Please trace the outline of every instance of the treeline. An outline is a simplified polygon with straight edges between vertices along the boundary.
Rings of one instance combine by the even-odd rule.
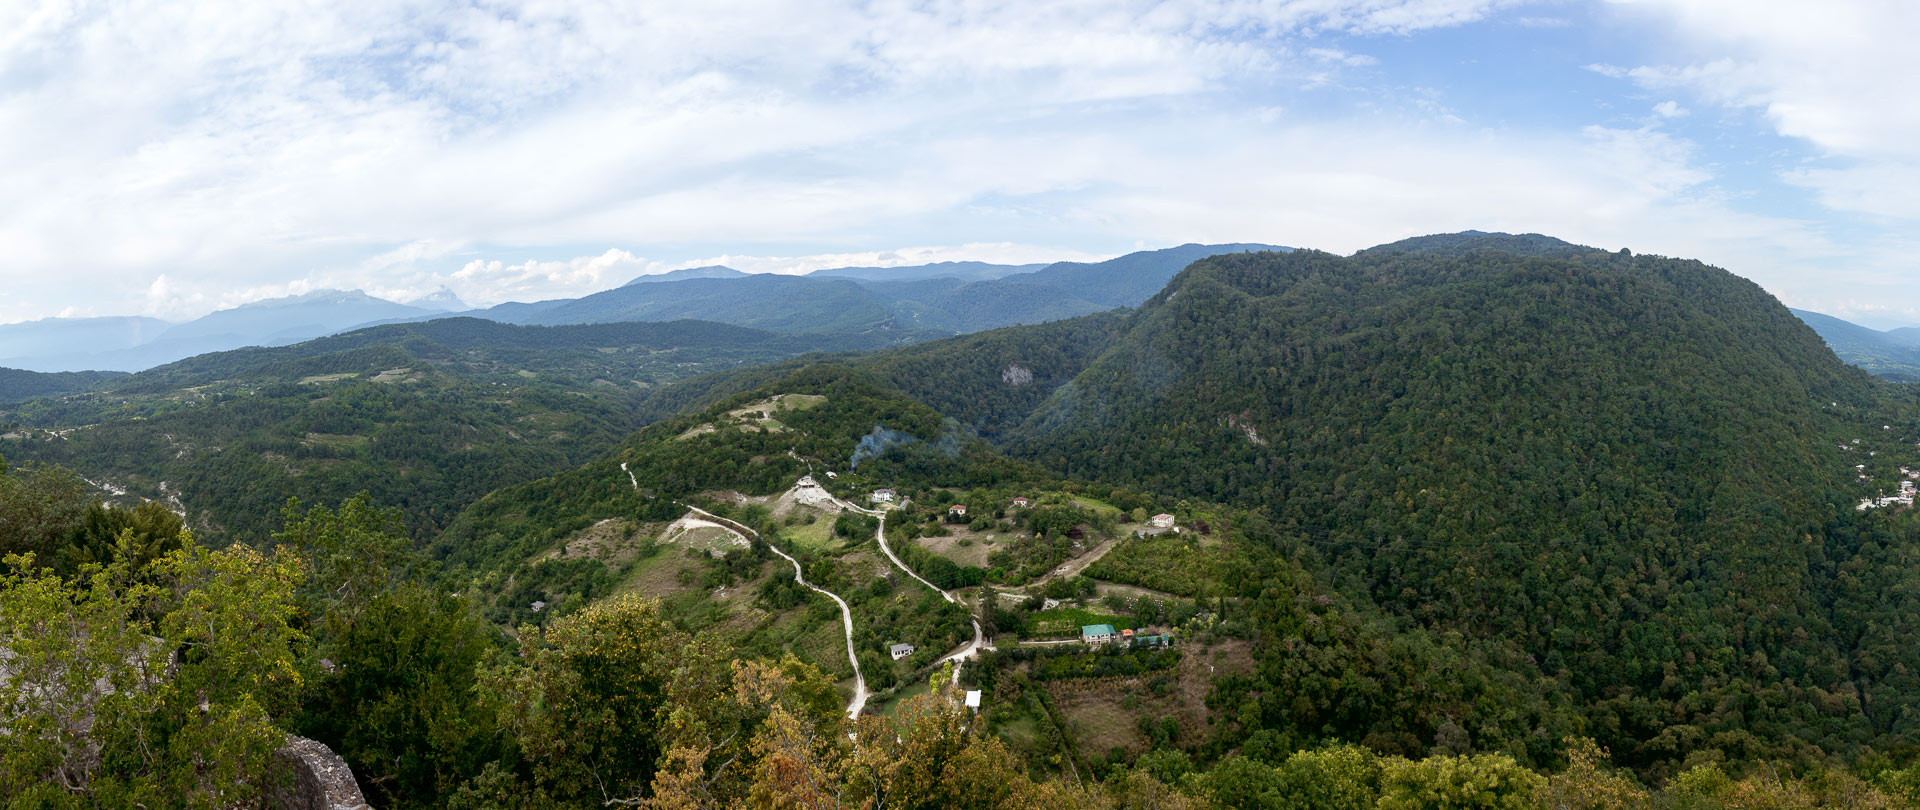
[[[1708,750],[1738,759],[1849,756],[1913,744],[1910,673],[1920,666],[1920,625],[1899,614],[1915,568],[1888,555],[1914,524],[1852,510],[1853,460],[1834,449],[1866,429],[1914,431],[1915,399],[1838,362],[1813,333],[1757,286],[1704,264],[1543,244],[1516,253],[1464,247],[1436,254],[1383,250],[1346,258],[1311,252],[1216,257],[1197,263],[1135,314],[1111,347],[1032,415],[1011,439],[1011,450],[1059,475],[1257,509],[1272,522],[1267,541],[1357,604],[1375,603],[1408,627],[1461,635],[1519,682],[1543,678],[1565,692],[1583,727],[1626,764],[1664,774]],[[1117,550],[1093,573],[1173,592],[1199,594],[1210,554],[1164,539]],[[1320,713],[1272,706],[1265,723],[1308,726]]]

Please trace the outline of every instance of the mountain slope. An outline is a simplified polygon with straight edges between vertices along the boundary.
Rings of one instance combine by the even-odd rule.
[[[996,279],[1012,274],[1033,272],[1048,267],[1046,263],[1022,265],[1003,265],[972,261],[952,261],[913,266],[883,267],[846,267],[817,270],[806,274],[811,277],[824,278],[842,278],[873,282],[900,281],[916,281],[940,278],[950,278],[965,281],[980,281]]]
[[[742,271],[719,265],[680,269],[658,274],[638,276],[627,282],[624,286],[652,283],[680,281],[691,279],[738,278],[750,275]]]
[[[130,346],[106,348],[78,343],[62,351],[35,356],[27,365],[65,370],[90,369],[137,371],[204,353],[225,351],[246,346],[277,346],[295,343],[376,322],[439,316],[444,312],[390,302],[358,291],[323,290],[296,296],[259,301],[216,312],[169,328]]]
[[[53,318],[20,323],[0,325],[0,366],[15,366],[29,370],[50,372],[83,370],[83,366],[56,358],[81,356],[127,349],[152,340],[172,326],[167,322],[145,317],[100,317],[96,318]]]
[[[380,505],[405,507],[411,528],[425,536],[486,492],[574,466],[598,455],[640,424],[633,406],[654,387],[700,373],[774,361],[807,352],[887,345],[886,341],[780,335],[709,322],[629,323],[559,327],[523,327],[472,318],[447,318],[424,323],[381,326],[285,347],[247,349],[204,355],[93,385],[96,390],[0,408],[0,454],[15,462],[53,462],[138,496],[174,501],[208,539],[264,539],[287,497],[334,502],[366,489]]]
[[[886,327],[895,315],[888,303],[855,282],[762,274],[733,278],[692,279],[631,285],[590,295],[532,314],[524,323],[543,325],[672,320],[695,318],[788,333],[855,333]]]
[[[0,403],[13,402],[42,397],[55,396],[93,389],[124,375],[116,372],[66,372],[46,373],[7,368],[0,368]]]
[[[1697,263],[1549,246],[1556,259],[1454,245],[1432,252],[1379,249],[1348,258],[1313,252],[1221,256],[1196,263],[1134,315],[1112,347],[1028,419],[1011,442],[1017,454],[1074,477],[1261,507],[1281,521],[1355,593],[1419,623],[1513,641],[1592,702],[1624,689],[1634,696],[1603,712],[1679,712],[1678,695],[1726,695],[1728,672],[1849,691],[1863,681],[1893,688],[1920,659],[1871,640],[1862,618],[1837,607],[1836,595],[1879,602],[1857,579],[1834,579],[1835,565],[1900,579],[1879,546],[1859,544],[1852,463],[1888,481],[1894,463],[1920,464],[1913,447],[1920,425],[1911,401],[1840,363],[1812,331],[1753,283]],[[1807,722],[1798,739],[1832,745],[1887,729],[1913,730],[1899,713],[1807,719],[1783,692],[1767,699],[1779,722]],[[1660,722],[1650,729],[1617,728],[1604,741],[1633,763],[1674,755]],[[1872,425],[1878,456],[1835,449]],[[1815,661],[1857,660],[1871,649],[1875,664],[1842,672]],[[1920,642],[1920,625],[1902,619],[1897,634]],[[1901,706],[1920,696],[1902,684]]]
[[[1034,272],[1004,276],[1002,282],[1045,285],[1057,288],[1072,296],[1107,307],[1135,306],[1161,290],[1175,275],[1194,261],[1217,254],[1253,251],[1288,251],[1292,248],[1258,244],[1201,245],[1191,243],[1172,248],[1135,252],[1099,263],[1059,262]]]
[[[1875,330],[1823,314],[1796,309],[1791,311],[1818,334],[1841,360],[1889,380],[1901,382],[1920,382],[1920,347],[1899,334]]]

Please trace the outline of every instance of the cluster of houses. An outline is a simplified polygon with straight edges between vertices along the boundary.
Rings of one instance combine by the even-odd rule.
[[[1899,488],[1897,494],[1864,498],[1855,508],[1862,511],[1875,508],[1883,508],[1892,506],[1905,507],[1913,506],[1916,493],[1916,479],[1920,479],[1920,471],[1914,471],[1902,466],[1900,470],[1905,477],[1899,483]]]
[[[1111,624],[1094,624],[1081,626],[1081,640],[1090,646],[1098,646],[1108,644],[1120,644],[1125,646],[1162,647],[1171,645],[1174,637],[1170,634],[1137,634],[1131,629],[1116,630]]]

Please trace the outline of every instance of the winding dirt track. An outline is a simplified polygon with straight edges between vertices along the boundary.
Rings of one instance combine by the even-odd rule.
[[[842,614],[843,628],[848,657],[855,676],[854,696],[846,708],[849,718],[858,717],[870,696],[855,653],[850,606],[840,596],[806,581],[801,566],[797,560],[763,539],[757,532],[746,526],[690,505],[681,503],[685,508],[727,528],[760,541],[774,553],[793,565],[797,582],[803,586],[828,597],[838,605]]]
[[[835,503],[857,512],[877,517],[881,520],[876,532],[876,539],[885,556],[900,570],[940,594],[948,602],[965,606],[963,602],[948,591],[940,588],[917,574],[900,560],[888,546],[885,536],[886,511],[866,509],[835,498]],[[969,609],[970,619],[975,634],[971,643],[960,647],[935,662],[935,667],[950,660],[955,663],[952,676],[953,684],[958,685],[960,673],[966,659],[976,656],[984,648],[991,648],[985,644],[983,629],[976,615]]]

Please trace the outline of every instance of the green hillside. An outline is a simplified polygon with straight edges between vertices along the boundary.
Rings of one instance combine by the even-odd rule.
[[[378,327],[290,346],[203,355],[95,385],[99,390],[0,408],[0,453],[13,460],[60,463],[114,491],[177,503],[195,529],[220,540],[266,537],[288,497],[332,503],[366,490],[378,505],[403,507],[410,530],[424,537],[437,531],[466,505],[495,489],[572,467],[598,456],[639,425],[632,407],[659,385],[706,372],[775,360],[810,351],[876,345],[863,337],[791,337],[710,322],[629,323],[563,327],[518,327],[467,317]]]
[[[0,367],[0,403],[24,401],[30,399],[67,394],[91,389],[124,375],[118,372],[59,372],[47,373]]]
[[[1898,330],[1887,332],[1872,329],[1823,314],[1796,309],[1790,311],[1814,329],[1841,360],[1887,380],[1898,382],[1920,382],[1920,345],[1916,345]]]
[[[1434,252],[1379,249],[1348,258],[1310,252],[1215,257],[1195,264],[1135,314],[1108,351],[1030,417],[1010,443],[1015,453],[1063,475],[1256,507],[1279,522],[1292,548],[1348,593],[1420,625],[1509,642],[1583,701],[1592,733],[1634,765],[1683,759],[1721,734],[1739,734],[1751,750],[1775,753],[1813,744],[1834,752],[1912,735],[1916,622],[1894,616],[1890,582],[1911,582],[1892,537],[1914,535],[1851,507],[1874,485],[1853,481],[1856,462],[1886,482],[1894,462],[1919,464],[1920,415],[1910,397],[1840,363],[1813,332],[1754,284],[1696,262],[1614,254],[1528,239],[1524,255],[1447,242]],[[1831,711],[1807,706],[1806,694],[1880,694],[1878,704]],[[1872,438],[1875,456],[1838,449],[1857,436]],[[1289,712],[1284,699],[1261,703],[1273,722]],[[1738,716],[1711,706],[1747,701]]]

